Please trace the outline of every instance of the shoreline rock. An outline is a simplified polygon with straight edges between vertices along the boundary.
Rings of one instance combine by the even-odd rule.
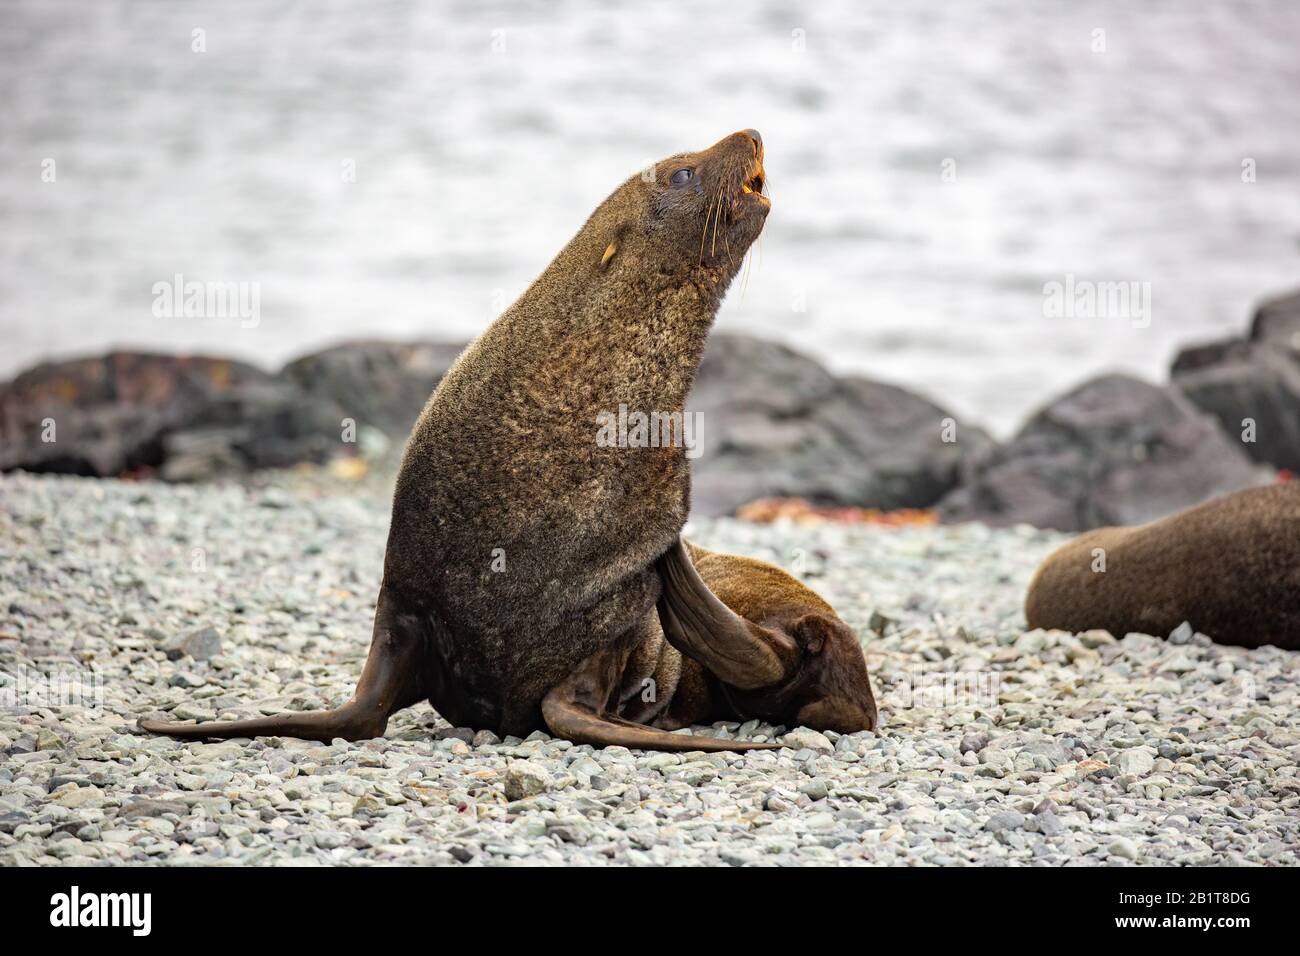
[[[362,341],[327,348],[296,359],[275,374],[218,358],[115,353],[102,358],[43,364],[0,387],[0,469],[110,477],[145,468],[167,481],[196,481],[357,455],[385,458],[390,469],[424,403],[465,346],[461,343]],[[796,495],[827,505],[862,505],[884,509],[927,507],[956,485],[968,464],[993,445],[987,434],[974,426],[957,426],[948,411],[905,389],[856,377],[838,378],[812,359],[780,344],[741,335],[718,334],[710,341],[687,410],[700,415],[703,453],[695,462],[693,502],[697,515],[723,515],[756,498]],[[41,422],[55,421],[57,442],[41,441]],[[944,442],[945,421],[957,440]]]
[[[1176,358],[1171,369],[1171,382],[1197,407],[1213,416],[1228,434],[1242,436],[1242,448],[1254,461],[1300,473],[1300,293],[1263,303],[1256,311],[1248,336],[1183,349]]]
[[[1158,387],[1125,375],[1105,375],[1084,383],[1036,413],[1010,442],[995,451],[973,479],[941,501],[940,514],[945,521],[979,521],[996,527],[1022,523],[1074,533],[1101,526],[1139,524],[1162,517],[1215,496],[1272,480],[1272,472],[1253,463],[1217,426],[1174,389]]]
[[[1272,467],[1300,473],[1300,292],[1261,303],[1246,336],[1188,347],[1174,361],[1168,387],[1118,375],[1100,376],[1070,390],[1031,416],[1012,440],[1000,446],[983,430],[908,389],[854,375],[837,376],[810,357],[779,343],[740,334],[716,333],[709,342],[686,411],[699,415],[692,487],[693,514],[703,517],[724,515],[762,499],[804,499],[812,508],[937,509],[945,522],[1025,523],[1068,531],[1151,520],[1225,492],[1269,481]],[[374,465],[375,480],[392,480],[410,426],[465,343],[358,340],[315,351],[272,373],[224,358],[115,352],[99,357],[41,364],[0,385],[0,469],[99,476],[154,475],[172,483],[235,478],[304,463],[336,467],[340,475],[362,475]]]

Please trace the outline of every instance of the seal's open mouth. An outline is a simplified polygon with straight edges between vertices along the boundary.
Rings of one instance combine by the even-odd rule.
[[[764,186],[764,173],[760,165],[753,175],[743,183],[741,188],[743,193],[754,193],[761,194]]]

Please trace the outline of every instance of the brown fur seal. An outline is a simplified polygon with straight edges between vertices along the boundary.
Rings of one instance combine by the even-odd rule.
[[[1102,528],[1080,535],[1049,556],[1036,573],[1026,596],[1025,613],[1029,627],[1074,631],[1104,629],[1119,637],[1135,631],[1164,637],[1185,621],[1217,642],[1250,647],[1267,644],[1300,650],[1300,483],[1293,481],[1235,492],[1142,526]],[[1094,570],[1098,560],[1096,549],[1104,549],[1105,572]]]
[[[682,444],[622,448],[596,441],[597,421],[622,406],[645,413],[681,414],[720,300],[767,217],[760,136],[746,129],[699,153],[675,155],[627,181],[605,200],[530,288],[467,349],[439,385],[413,429],[398,477],[370,653],[353,699],[337,710],[201,725],[143,722],[144,729],[183,737],[286,736],[359,739],[383,734],[390,713],[425,698],[450,723],[522,736],[541,728],[588,742],[674,749],[737,749],[767,745],[677,736],[644,722],[684,723],[746,701],[840,729],[873,727],[875,714],[860,647],[848,647],[830,610],[789,578],[790,614],[772,606],[768,574],[754,580],[767,599],[735,597],[742,617],[710,593],[677,537],[689,510],[689,466]],[[626,686],[646,668],[667,679],[647,702]],[[704,666],[674,669],[666,641]],[[823,676],[833,702],[814,707]]]

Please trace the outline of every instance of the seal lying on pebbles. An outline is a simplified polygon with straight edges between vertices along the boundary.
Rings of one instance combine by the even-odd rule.
[[[335,710],[195,725],[143,720],[145,730],[188,738],[281,735],[324,740],[382,735],[390,714],[425,698],[452,724],[522,736],[541,728],[590,743],[669,749],[741,749],[773,745],[681,736],[644,722],[674,723],[749,706],[829,729],[854,730],[873,727],[876,714],[861,650],[827,607],[790,578],[756,571],[750,595],[729,570],[719,573],[737,603],[734,611],[710,593],[677,537],[689,511],[689,465],[679,425],[716,309],[768,214],[760,136],[745,129],[702,152],[672,156],[628,180],[606,199],[530,288],[467,349],[438,386],[413,429],[398,476],[370,653],[352,700]],[[677,441],[599,442],[598,424],[623,407],[677,425]],[[625,670],[638,677],[647,668],[664,680],[626,694]],[[664,640],[703,667],[677,667],[663,650]]]
[[[661,730],[720,720],[761,718],[770,722],[850,732],[876,727],[877,711],[858,638],[826,602],[779,567],[749,558],[714,553],[681,540],[656,562],[663,584],[657,619],[651,618],[646,639],[634,646],[595,653],[544,697],[542,707],[547,726],[556,734],[576,742],[678,750],[763,748],[769,745],[666,734]]]
[[[1300,650],[1300,482],[1286,482],[1229,494],[1146,525],[1097,529],[1075,538],[1048,557],[1035,574],[1025,600],[1025,613],[1029,627],[1075,631],[1103,629],[1120,636],[1133,631],[1164,637],[1185,621],[1217,642],[1254,648],[1266,644]]]

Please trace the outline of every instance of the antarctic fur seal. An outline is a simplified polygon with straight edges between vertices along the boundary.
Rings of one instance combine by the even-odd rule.
[[[265,735],[357,739],[382,735],[390,713],[425,698],[452,724],[523,736],[540,728],[590,742],[673,749],[735,749],[769,745],[678,736],[621,714],[664,723],[746,701],[843,730],[873,727],[875,711],[859,645],[849,646],[831,611],[792,590],[800,609],[827,621],[747,619],[746,607],[771,616],[773,608],[759,600],[733,610],[708,591],[678,536],[689,510],[689,463],[680,444],[623,448],[596,441],[596,422],[619,407],[680,417],[717,307],[768,214],[761,136],[745,129],[701,152],[674,155],[626,181],[607,198],[533,284],[458,359],[430,398],[410,436],[398,476],[370,652],[353,699],[335,710],[194,725],[144,720],[145,730],[189,738]],[[624,670],[671,664],[664,642],[704,667],[685,666],[647,701],[625,694]],[[823,683],[832,700],[816,707]]]
[[[1230,493],[1143,526],[1100,528],[1078,536],[1049,556],[1038,569],[1025,596],[1025,616],[1030,627],[1074,631],[1104,629],[1120,637],[1132,631],[1165,637],[1185,620],[1218,643],[1254,647],[1266,644],[1300,650],[1300,482],[1292,481]]]

